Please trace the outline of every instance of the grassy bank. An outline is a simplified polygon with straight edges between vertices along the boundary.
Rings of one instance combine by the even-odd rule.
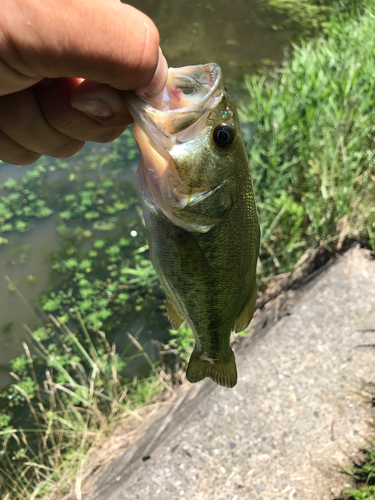
[[[34,354],[30,353],[28,346],[24,344],[25,354],[12,362],[12,375],[16,382],[7,390],[8,412],[0,414],[0,435],[2,442],[0,461],[0,494],[3,499],[59,498],[69,494],[80,500],[82,483],[88,474],[84,467],[92,449],[115,432],[121,430],[120,438],[116,442],[117,447],[127,442],[128,436],[143,419],[148,410],[143,405],[167,387],[165,372],[156,368],[134,337],[128,336],[138,349],[134,355],[120,358],[114,346],[109,344],[101,330],[92,339],[79,315],[80,328],[74,332],[51,316],[44,326],[30,333]],[[127,381],[122,375],[125,364],[138,356],[144,356],[152,368],[152,376],[141,380]]]
[[[328,24],[324,37],[294,47],[293,58],[268,78],[249,77],[246,84],[252,101],[242,107],[242,120],[251,125],[252,131],[249,143],[249,154],[257,196],[262,232],[260,263],[260,278],[292,270],[319,246],[324,246],[333,252],[340,249],[345,237],[357,239],[375,251],[375,96],[373,88],[375,33],[375,15],[374,2],[368,2],[368,6],[358,22],[338,15]],[[345,471],[356,486],[343,491],[342,500],[375,500],[375,441],[370,441],[368,449],[364,451],[364,461]],[[274,0],[288,9],[293,2]],[[352,4],[353,12],[358,12],[364,5]],[[324,16],[327,12],[324,7],[320,14]]]
[[[375,440],[370,443],[370,447],[364,451],[364,461],[347,470],[346,472],[351,480],[357,485],[357,488],[349,488],[343,492],[343,496],[341,500],[375,500]]]
[[[369,8],[360,21],[336,18],[332,21],[325,36],[295,48],[293,58],[287,62],[269,78],[248,77],[247,85],[251,102],[242,107],[242,120],[252,126],[253,134],[249,148],[249,153],[261,222],[262,240],[260,263],[261,277],[290,271],[304,255],[322,243],[335,250],[346,236],[360,240],[371,247],[375,248],[375,154],[374,143],[375,121],[375,97],[373,89],[375,32],[374,8]]]
[[[280,24],[272,26],[275,29],[288,29],[295,33],[300,33],[304,38],[316,35],[326,28],[330,26],[332,16],[342,15],[347,16],[348,14],[352,17],[360,15],[368,5],[371,5],[371,1],[365,0],[260,0],[260,4],[266,13],[270,11],[273,15],[276,11],[283,16]]]
[[[135,428],[147,411],[145,405],[163,390],[168,391],[168,378],[161,363],[155,364],[148,351],[141,347],[135,335],[124,335],[141,324],[158,344],[166,367],[176,361],[176,356],[185,361],[192,346],[191,334],[186,328],[170,336],[165,311],[164,296],[149,260],[146,234],[139,215],[139,201],[132,186],[124,177],[124,164],[133,167],[137,163],[135,143],[128,132],[108,148],[94,148],[89,156],[60,161],[43,159],[18,181],[10,180],[3,184],[0,202],[0,245],[7,246],[15,232],[27,232],[40,219],[55,217],[59,245],[50,262],[54,283],[39,299],[40,327],[30,332],[25,354],[12,361],[13,385],[0,397],[0,497],[13,500],[59,498],[69,494],[81,499],[81,486],[87,474],[85,464],[92,450],[120,426],[124,436]],[[345,236],[354,238],[375,249],[375,155],[374,151],[375,121],[375,95],[373,89],[375,33],[374,9],[369,6],[361,18],[337,15],[327,26],[325,36],[295,48],[293,58],[270,77],[248,77],[249,99],[243,103],[241,117],[245,126],[262,230],[259,276],[264,290],[268,277],[294,270],[316,247],[325,246],[333,251],[338,250]],[[139,360],[147,367],[142,380],[132,377],[129,367]],[[16,295],[22,283],[9,282],[9,290]],[[25,248],[21,258],[28,258]]]

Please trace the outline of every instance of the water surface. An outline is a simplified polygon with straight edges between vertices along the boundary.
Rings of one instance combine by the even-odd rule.
[[[274,61],[278,62],[282,59],[285,45],[291,33],[281,30],[277,30],[273,28],[281,19],[279,14],[270,15],[266,13],[259,3],[254,0],[234,0],[230,2],[226,0],[205,1],[193,0],[139,0],[126,2],[132,5],[148,15],[155,22],[160,34],[160,44],[170,66],[174,67],[215,62],[222,67],[225,80],[233,84],[241,84],[244,76],[262,66],[265,62]]]
[[[265,14],[255,0],[221,0],[203,2],[196,0],[139,0],[130,3],[151,17],[160,31],[161,46],[170,66],[174,67],[211,62],[216,62],[221,65],[226,83],[232,92],[239,96],[244,75],[256,71],[271,60],[278,62],[282,59],[284,49],[290,34],[271,28],[279,19],[278,14],[273,18]],[[10,242],[0,247],[0,386],[8,382],[7,368],[11,359],[22,351],[22,342],[25,338],[25,324],[32,328],[38,325],[38,311],[35,307],[38,296],[54,283],[51,271],[51,251],[60,249],[61,238],[56,229],[57,214],[44,220],[33,220],[33,229],[22,234],[12,232],[1,234]],[[92,144],[87,144],[79,155],[68,161],[72,165],[77,164],[80,174],[87,179],[106,173],[98,167],[93,174],[90,166],[96,151]],[[54,172],[48,177],[45,189],[49,190],[49,181],[57,201],[67,190],[67,174]],[[0,167],[0,185],[8,178],[20,179],[29,169],[35,166],[19,168],[3,163]],[[130,179],[134,178],[135,167],[138,161],[136,156],[130,163],[120,151],[117,163],[123,166],[122,176]],[[141,342],[164,336],[155,327],[154,331],[146,328],[140,337]],[[120,345],[124,343],[125,326],[120,325],[115,336]],[[143,331],[138,319],[130,330]],[[10,291],[8,285],[14,281],[18,290]],[[110,153],[112,146],[99,146],[101,152],[106,148]],[[53,166],[55,160],[51,158],[46,162]],[[36,280],[30,280],[29,276],[34,276]]]

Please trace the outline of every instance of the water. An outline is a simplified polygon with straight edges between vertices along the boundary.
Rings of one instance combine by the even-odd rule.
[[[255,0],[234,0],[229,3],[227,0],[203,1],[195,0],[139,0],[126,2],[132,5],[148,15],[155,23],[159,30],[161,47],[169,65],[174,67],[212,62],[216,62],[222,67],[225,80],[232,84],[241,84],[244,75],[261,66],[266,61],[280,61],[283,56],[284,47],[289,34],[285,31],[276,31],[271,27],[279,22],[280,18],[277,14],[271,16],[266,14]]]
[[[278,17],[271,18],[263,13],[258,4],[252,0],[233,0],[229,5],[227,1],[203,2],[195,0],[140,0],[130,3],[151,17],[160,31],[162,49],[170,65],[175,67],[201,63],[216,62],[221,65],[226,83],[232,92],[239,95],[244,75],[255,71],[270,60],[278,62],[282,59],[284,48],[290,35],[287,31],[274,31],[271,26],[278,21]],[[56,229],[57,216],[52,216],[44,220],[33,220],[34,229],[22,234],[12,232],[3,234],[9,241],[8,245],[0,247],[0,388],[9,382],[8,367],[10,359],[22,352],[22,342],[25,338],[25,324],[32,328],[39,324],[35,306],[38,296],[55,282],[51,270],[51,251],[59,250],[62,241]],[[80,174],[92,178],[104,173],[102,169],[92,172],[89,166],[90,160],[83,155],[96,155],[94,145],[86,145],[79,156],[69,162],[79,164]],[[55,172],[48,177],[55,199],[67,193],[67,174]],[[18,168],[7,164],[0,164],[0,184],[9,178],[20,179],[31,167]],[[141,331],[140,343],[148,341],[153,337],[162,338],[163,334],[144,328],[137,319],[132,326],[126,325],[127,331]],[[129,169],[123,169],[122,177],[133,179],[135,158]],[[124,348],[124,332],[120,329],[114,334],[117,341]],[[17,291],[9,291],[9,285],[13,281],[17,286]],[[149,355],[157,355],[150,343]],[[129,161],[119,157],[118,162],[126,165]],[[107,147],[100,145],[97,151],[103,151]],[[27,278],[31,275],[36,277],[35,282]],[[139,362],[134,369],[140,370]],[[48,163],[55,164],[52,158]]]

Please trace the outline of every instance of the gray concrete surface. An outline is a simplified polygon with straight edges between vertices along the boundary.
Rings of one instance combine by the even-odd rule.
[[[365,382],[375,378],[375,319],[375,260],[371,260],[364,251],[355,248],[325,268],[307,285],[296,292],[289,292],[256,314],[248,338],[238,344],[236,355],[240,380],[234,389],[221,388],[207,380],[193,386],[164,409],[139,440],[135,443],[101,475],[93,492],[84,498],[88,500],[166,500],[189,499],[199,500],[286,499],[320,500],[335,498],[348,480],[336,465],[347,466],[374,431],[369,428],[372,413],[371,402],[359,393]]]

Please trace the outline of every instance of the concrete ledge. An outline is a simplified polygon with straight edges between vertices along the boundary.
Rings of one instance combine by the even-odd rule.
[[[371,404],[359,392],[366,382],[375,378],[375,322],[375,262],[362,250],[355,248],[322,270],[307,285],[296,291],[289,291],[258,312],[252,323],[249,337],[239,343],[236,353],[240,379],[234,389],[221,388],[208,380],[197,384],[164,408],[142,437],[127,450],[123,456],[114,462],[100,478],[95,491],[86,496],[85,500],[134,500],[138,499],[161,500],[191,499],[198,500],[287,499],[320,500],[332,498],[339,494],[348,478],[342,475],[337,465],[350,465],[350,457],[358,456],[358,450],[365,445],[370,434]]]

